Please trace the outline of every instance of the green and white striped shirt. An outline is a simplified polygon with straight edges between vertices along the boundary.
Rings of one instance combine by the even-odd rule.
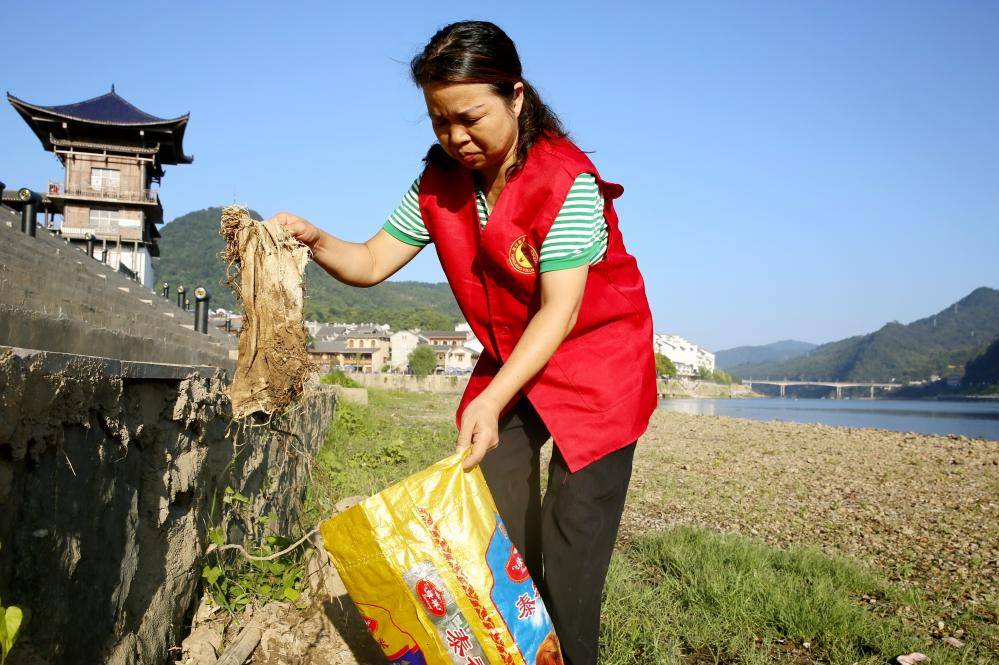
[[[607,226],[603,214],[604,201],[593,174],[582,173],[575,180],[541,247],[539,254],[539,272],[572,268],[587,264],[595,264],[605,257],[607,246]],[[420,177],[417,177],[397,208],[391,214],[383,227],[385,231],[402,242],[419,247],[425,246],[431,242],[418,204]],[[481,226],[485,227],[490,213],[485,195],[476,184],[476,195],[478,215]]]

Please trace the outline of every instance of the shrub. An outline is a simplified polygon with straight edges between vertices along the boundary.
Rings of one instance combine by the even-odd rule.
[[[362,386],[343,372],[339,370],[332,370],[321,378],[321,383],[329,385],[335,385],[344,387],[355,388]]]
[[[409,355],[409,364],[411,372],[415,375],[420,376],[424,376],[432,374],[436,367],[437,362],[436,353],[429,345],[421,344],[416,347]]]

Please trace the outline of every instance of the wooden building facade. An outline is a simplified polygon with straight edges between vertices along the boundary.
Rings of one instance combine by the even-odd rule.
[[[190,114],[171,119],[158,118],[139,109],[117,94],[113,86],[109,93],[81,102],[57,106],[43,106],[26,102],[8,93],[7,98],[40,140],[45,150],[53,152],[64,166],[63,181],[49,183],[46,191],[42,192],[45,215],[60,214],[63,220],[58,227],[63,236],[75,243],[86,243],[88,237],[93,237],[95,258],[103,257],[111,266],[121,266],[147,288],[153,288],[155,281],[151,258],[159,255],[157,240],[160,236],[157,226],[163,223],[162,205],[153,184],[160,184],[164,165],[189,164],[194,158],[183,154],[183,137]]]

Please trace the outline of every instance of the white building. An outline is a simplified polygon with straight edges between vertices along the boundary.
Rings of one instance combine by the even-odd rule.
[[[479,352],[464,346],[442,345],[434,345],[433,348],[437,357],[437,367],[442,368],[446,371],[455,371],[470,372],[473,368],[480,355]]]
[[[676,367],[679,374],[683,376],[697,376],[702,369],[715,370],[715,355],[681,336],[661,333],[656,333],[654,337],[654,346],[655,352],[662,354],[671,360]]]
[[[398,371],[402,372],[406,370],[410,353],[422,342],[427,344],[427,340],[423,338],[415,332],[407,330],[403,330],[392,334],[390,338],[390,358],[389,363],[393,371]]]
[[[390,336],[391,350],[389,363],[393,371],[406,371],[410,353],[420,344],[430,345],[437,355],[437,365],[440,370],[457,371],[470,371],[483,350],[483,346],[476,337],[467,323],[456,325],[454,331],[422,331],[418,329],[398,331]]]
[[[462,323],[455,326],[455,332],[466,332],[468,337],[467,341],[464,344],[465,347],[474,351],[478,354],[481,354],[484,348],[482,344],[477,338],[468,323]]]

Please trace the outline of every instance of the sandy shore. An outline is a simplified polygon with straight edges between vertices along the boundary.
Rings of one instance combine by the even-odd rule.
[[[996,603],[999,598],[999,442],[878,430],[657,412],[639,446],[629,498],[622,526],[622,540],[641,532],[686,523],[756,537],[776,546],[807,545],[858,558],[896,579],[922,589],[941,610],[940,621],[981,625],[996,624]]]

